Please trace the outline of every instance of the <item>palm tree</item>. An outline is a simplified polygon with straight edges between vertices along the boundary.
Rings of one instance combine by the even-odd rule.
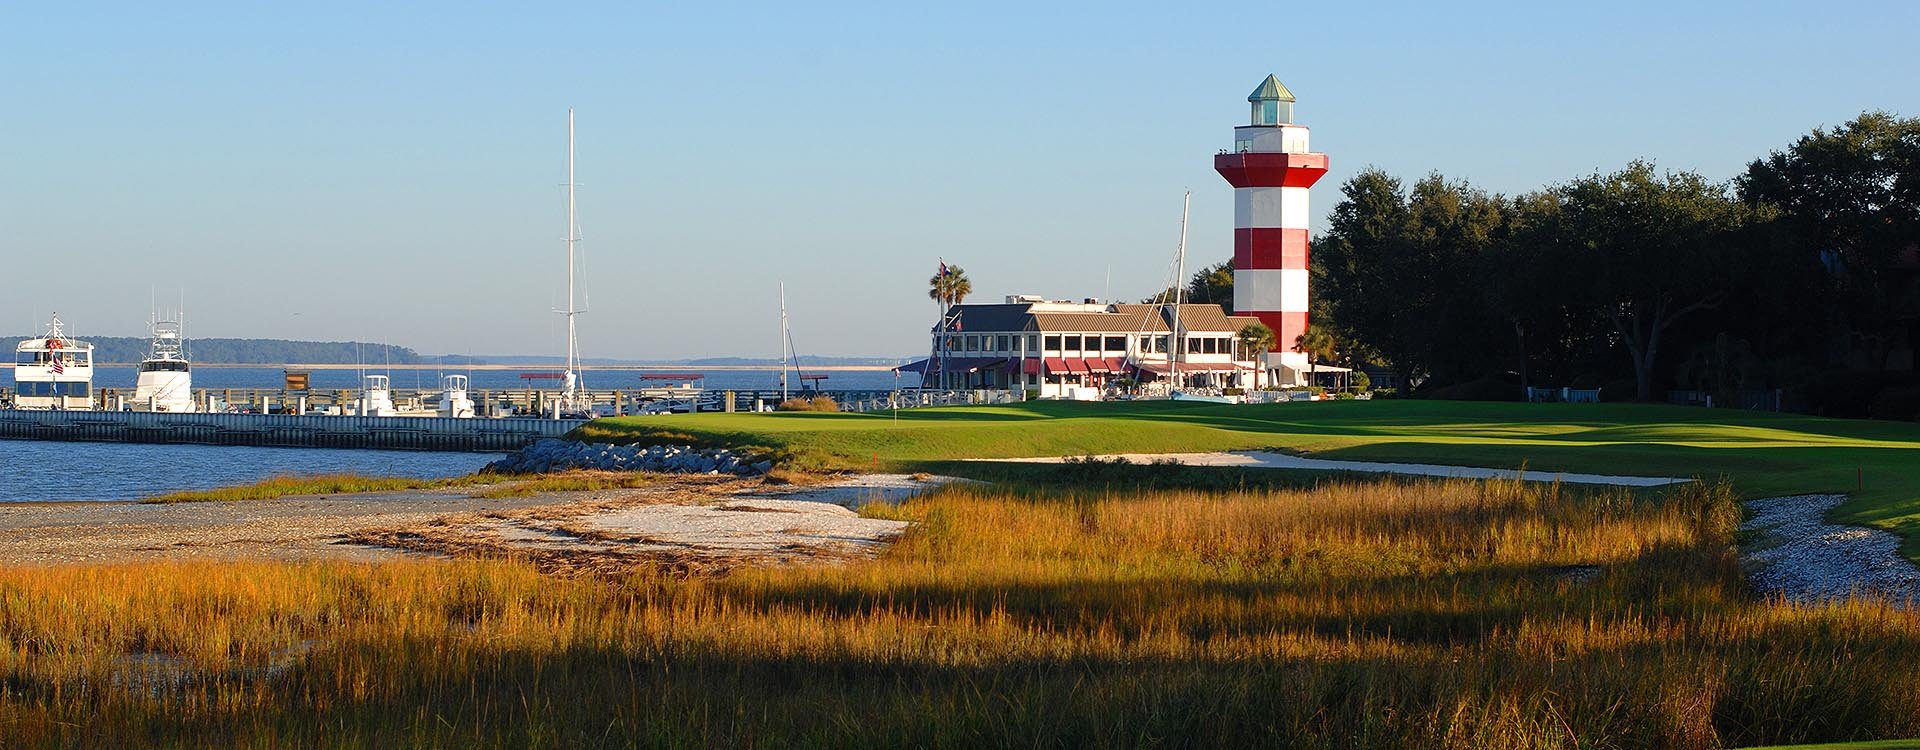
[[[1257,391],[1260,386],[1260,375],[1265,369],[1265,355],[1276,343],[1276,336],[1273,330],[1264,324],[1256,322],[1241,329],[1238,333],[1238,339],[1243,349],[1255,352],[1255,361],[1258,366],[1255,372],[1254,387]]]
[[[1317,359],[1331,359],[1336,353],[1336,342],[1332,334],[1321,326],[1309,325],[1307,329],[1295,339],[1294,350],[1308,355],[1310,373],[1309,382],[1310,388],[1317,380]]]
[[[956,265],[946,265],[943,272],[935,275],[929,281],[929,298],[940,304],[944,313],[945,309],[961,303],[972,292],[970,281],[962,268]]]

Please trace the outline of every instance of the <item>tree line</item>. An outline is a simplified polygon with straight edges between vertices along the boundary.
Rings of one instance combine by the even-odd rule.
[[[360,342],[321,342],[268,339],[251,339],[195,338],[188,342],[188,355],[195,361],[209,363],[279,365],[297,363],[308,364],[380,364],[390,362],[394,364],[418,364],[425,360],[415,350],[401,346]],[[93,345],[95,362],[137,363],[147,357],[150,350],[150,339],[135,337],[103,337],[85,336],[80,339]],[[10,352],[21,340],[21,336],[0,341]]]
[[[1608,398],[1658,400],[1671,388],[1734,397],[1738,392],[1777,391],[1802,409],[1838,415],[1920,419],[1920,379],[1914,376],[1915,351],[1920,348],[1920,120],[1875,112],[1832,129],[1816,129],[1725,182],[1640,161],[1515,196],[1499,195],[1435,172],[1410,184],[1371,168],[1345,182],[1324,234],[1312,242],[1312,317],[1347,363],[1387,369],[1417,394],[1472,398],[1521,399],[1521,385],[1602,388]],[[1189,291],[1195,301],[1232,302],[1215,266],[1196,275]]]

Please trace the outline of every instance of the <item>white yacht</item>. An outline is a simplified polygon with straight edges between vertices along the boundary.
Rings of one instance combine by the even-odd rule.
[[[151,322],[152,337],[149,355],[139,364],[136,387],[129,406],[134,410],[160,412],[195,412],[192,390],[191,365],[184,355],[182,325],[180,320],[162,320],[157,318]]]
[[[94,345],[67,337],[57,313],[52,316],[45,336],[22,341],[17,346],[14,373],[16,392],[14,408],[45,410],[91,410],[93,406],[92,380]]]
[[[389,376],[376,374],[364,376],[363,395],[359,403],[359,416],[397,417],[398,413],[391,396]]]
[[[441,377],[441,391],[437,412],[438,417],[471,418],[475,416],[475,405],[468,393],[469,377],[463,374],[448,374]]]

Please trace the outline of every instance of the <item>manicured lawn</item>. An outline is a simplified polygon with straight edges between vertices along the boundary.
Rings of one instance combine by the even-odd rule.
[[[1846,491],[1853,499],[1835,511],[1837,520],[1874,525],[1901,534],[1907,556],[1920,560],[1920,424],[1827,418],[1656,405],[1579,405],[1425,401],[1347,402],[1242,406],[1168,402],[1098,403],[1038,402],[1018,405],[904,410],[898,416],[806,413],[677,415],[596,420],[576,434],[590,440],[688,442],[754,448],[779,453],[799,466],[838,468],[911,468],[950,459],[1273,448],[1333,459],[1408,461],[1553,471],[1730,478],[1746,497]]]

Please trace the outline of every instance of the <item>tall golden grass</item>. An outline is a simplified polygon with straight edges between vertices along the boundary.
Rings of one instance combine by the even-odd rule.
[[[1693,485],[1659,497],[1515,483],[1348,481],[1302,490],[1018,494],[965,487],[863,512],[917,522],[893,549],[873,562],[682,577],[642,569],[624,577],[551,577],[513,560],[424,561],[395,564],[164,564],[0,570],[0,729],[18,745],[610,746],[937,746],[1700,747],[1920,734],[1920,614],[1871,601],[1801,608],[1748,595],[1731,544],[1739,513],[1728,489]]]

